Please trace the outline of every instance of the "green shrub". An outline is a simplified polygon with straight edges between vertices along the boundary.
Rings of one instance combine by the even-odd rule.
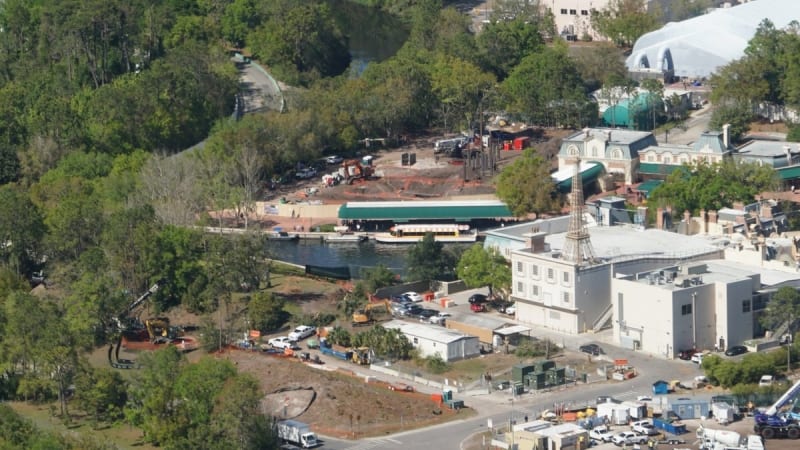
[[[449,365],[438,355],[426,357],[425,360],[425,365],[428,371],[434,374],[441,374],[447,372],[449,369]]]

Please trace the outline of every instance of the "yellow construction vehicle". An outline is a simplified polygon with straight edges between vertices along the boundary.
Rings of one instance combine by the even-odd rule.
[[[368,303],[364,308],[353,313],[352,320],[353,326],[359,326],[371,324],[375,320],[373,316],[374,314],[373,310],[378,309],[384,309],[387,314],[391,315],[391,303],[387,300],[380,300],[382,301]]]
[[[145,320],[145,324],[151,343],[167,343],[182,335],[178,328],[170,326],[170,322],[168,318],[164,317],[159,317]]]
[[[357,348],[352,348],[352,362],[361,365],[367,365],[371,364],[372,360],[372,355],[370,347],[359,347]]]

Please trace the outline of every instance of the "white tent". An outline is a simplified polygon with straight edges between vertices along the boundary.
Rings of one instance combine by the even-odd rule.
[[[742,57],[749,41],[754,35],[759,25],[764,19],[768,19],[780,30],[794,20],[800,21],[800,0],[756,0],[733,7],[717,9],[707,14],[683,21],[670,23],[658,30],[645,34],[638,39],[626,63],[629,70],[647,68],[663,70],[672,69],[676,77],[705,78],[716,72],[718,68]]]

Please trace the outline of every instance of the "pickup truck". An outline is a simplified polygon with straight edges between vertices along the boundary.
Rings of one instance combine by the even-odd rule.
[[[592,429],[589,433],[589,438],[598,442],[611,442],[614,435],[612,431],[605,425],[601,425]]]
[[[644,420],[642,421],[632,422],[632,431],[638,434],[648,436],[659,434],[659,431],[655,429],[654,425],[648,420]]]
[[[300,325],[293,330],[288,336],[289,340],[294,341],[299,341],[315,334],[317,330],[313,327],[304,325]]]
[[[639,435],[632,431],[627,431],[625,432],[620,432],[616,434],[612,437],[612,442],[617,446],[637,444],[645,444],[648,440],[647,436],[643,436]]]
[[[269,346],[275,348],[281,349],[290,348],[294,348],[295,342],[291,340],[288,336],[282,336],[280,337],[273,338],[268,341]]]

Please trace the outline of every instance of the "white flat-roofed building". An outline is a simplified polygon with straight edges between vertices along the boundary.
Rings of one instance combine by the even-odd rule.
[[[561,257],[567,232],[548,235],[542,232],[529,234],[530,241],[525,249],[512,251],[512,290],[511,299],[516,302],[516,316],[518,321],[526,324],[537,325],[568,333],[580,333],[601,328],[613,317],[612,302],[612,280],[616,277],[659,269],[666,266],[704,260],[722,258],[723,250],[710,244],[708,240],[698,237],[681,235],[656,229],[637,230],[629,227],[616,226],[612,227],[587,227],[597,259],[592,263],[577,264]]]
[[[399,329],[402,334],[406,336],[422,357],[439,356],[445,362],[469,358],[480,355],[480,343],[477,336],[472,336],[439,326],[419,323],[412,323],[399,320],[394,320],[381,325],[387,329]]]
[[[744,267],[736,267],[713,260],[649,272],[638,273],[624,278],[615,278],[612,282],[613,333],[618,339],[620,346],[672,358],[684,349],[695,348],[701,349],[724,348],[734,345],[740,345],[754,336],[754,297],[762,286],[759,274]]]

